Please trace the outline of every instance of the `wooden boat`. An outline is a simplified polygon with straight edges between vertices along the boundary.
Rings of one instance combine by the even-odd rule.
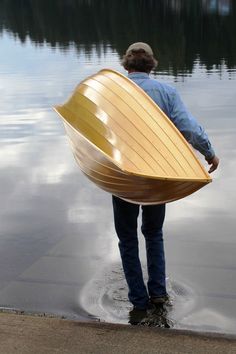
[[[179,131],[164,113],[144,91],[124,75],[112,70],[104,69],[80,83],[69,100],[63,105],[54,107],[62,118],[69,138],[74,155],[83,173],[100,188],[132,203],[145,204],[158,204],[173,201],[184,197],[196,191],[210,182],[211,178],[199,161],[192,149]]]

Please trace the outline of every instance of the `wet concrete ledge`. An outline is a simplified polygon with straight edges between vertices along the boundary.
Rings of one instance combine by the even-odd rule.
[[[195,353],[193,354],[224,353],[230,354],[236,353],[236,337],[223,335],[204,333],[198,333],[189,331],[151,328],[140,326],[133,326],[112,324],[93,322],[82,322],[63,319],[55,317],[45,316],[37,316],[6,312],[2,311],[0,315],[0,354],[33,354],[62,353],[75,354],[79,353],[104,354],[122,353],[149,354],[155,353],[168,354],[186,354]]]

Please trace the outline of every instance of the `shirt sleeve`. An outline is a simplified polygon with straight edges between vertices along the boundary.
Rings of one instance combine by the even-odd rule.
[[[201,125],[197,121],[188,111],[182,101],[179,95],[174,88],[170,101],[170,118],[175,125],[189,143],[197,150],[204,155],[206,159],[210,159],[214,157],[215,153],[212,147],[208,137],[205,131]]]

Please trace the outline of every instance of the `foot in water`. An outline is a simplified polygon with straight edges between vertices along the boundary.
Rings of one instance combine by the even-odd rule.
[[[155,309],[155,307],[153,305],[149,304],[147,309],[141,309],[134,306],[133,308],[129,313],[129,322],[131,325],[135,325],[144,324],[150,312],[154,311]]]
[[[155,297],[150,297],[150,303],[154,305],[154,306],[158,306],[162,304],[168,306],[172,306],[172,303],[169,295],[167,293],[166,295]]]
[[[173,305],[172,304],[168,295],[160,298],[154,298],[150,299],[150,302],[147,309],[142,309],[135,307],[129,312],[129,323],[132,325],[143,325],[152,327],[169,328],[173,327],[173,323],[168,317],[168,307]]]

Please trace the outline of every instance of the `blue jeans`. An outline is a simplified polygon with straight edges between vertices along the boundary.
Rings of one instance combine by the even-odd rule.
[[[139,257],[137,226],[137,221],[140,206],[125,201],[117,197],[112,197],[113,206],[115,227],[119,240],[119,247],[125,276],[129,290],[128,296],[131,303],[138,308],[146,308],[149,301],[149,297],[156,297],[166,295],[165,264],[164,246],[162,229],[165,216],[165,204],[159,205],[152,205],[142,206],[142,225],[141,229],[145,239],[147,260],[148,276],[147,289],[144,283],[141,265]]]

